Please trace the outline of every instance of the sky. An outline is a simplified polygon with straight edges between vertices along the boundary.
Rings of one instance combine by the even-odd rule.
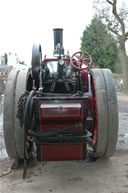
[[[68,49],[71,56],[75,52],[80,50],[81,37],[85,28],[90,24],[94,14],[94,11],[92,5],[93,0],[0,0],[0,55],[6,52],[17,53],[21,60],[25,60],[26,63],[30,65],[31,61],[32,45],[35,41],[41,43],[42,49],[42,56],[47,55],[47,57],[52,55],[54,46],[53,33],[53,28],[64,28],[63,35],[63,44],[66,52]]]
[[[63,43],[65,50],[69,50],[70,54],[72,54],[80,49],[80,39],[85,28],[90,22],[93,16],[92,0],[36,0],[0,0],[0,44],[0,53],[5,52],[16,52],[19,56],[19,57],[28,62],[30,61],[32,46],[33,42],[37,42],[41,43],[42,47],[42,55],[52,55],[54,46],[53,35],[53,28],[64,28],[63,35]]]

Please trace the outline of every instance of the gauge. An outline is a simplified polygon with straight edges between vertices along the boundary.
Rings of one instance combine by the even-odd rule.
[[[60,60],[57,62],[61,65],[64,65],[64,60],[60,59],[62,60]]]

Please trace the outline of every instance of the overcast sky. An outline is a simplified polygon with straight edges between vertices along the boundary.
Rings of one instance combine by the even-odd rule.
[[[48,57],[48,55],[52,55],[53,49],[53,28],[64,28],[63,37],[64,35],[63,42],[65,50],[69,50],[71,56],[75,51],[79,51],[80,47],[80,38],[86,26],[90,24],[92,17],[93,19],[94,11],[92,5],[93,0],[0,0],[0,56],[4,52],[8,52],[17,53],[20,58],[30,64],[31,58],[31,54],[32,46],[33,42],[40,42],[42,46],[42,51],[43,57],[46,53]]]

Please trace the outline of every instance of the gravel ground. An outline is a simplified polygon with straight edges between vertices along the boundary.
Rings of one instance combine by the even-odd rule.
[[[128,95],[122,93],[118,93],[119,115],[119,133],[118,138],[117,149],[113,157],[109,159],[100,159],[95,162],[91,163],[82,163],[77,161],[67,162],[43,162],[41,163],[34,161],[31,165],[28,171],[27,176],[25,180],[22,179],[22,169],[11,171],[10,168],[12,161],[7,156],[4,145],[3,139],[2,118],[2,113],[0,116],[0,175],[4,174],[8,174],[0,178],[0,193],[22,193],[20,192],[29,193],[46,193],[50,192],[63,193],[86,193],[128,193]]]
[[[118,137],[117,150],[123,150],[121,151],[128,150],[128,95],[126,94],[124,94],[119,92],[117,93],[118,95],[118,101],[119,117],[119,132]]]

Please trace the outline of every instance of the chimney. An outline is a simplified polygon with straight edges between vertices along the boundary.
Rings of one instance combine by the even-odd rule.
[[[63,40],[63,29],[59,28],[55,28],[57,29],[53,29],[54,33],[54,54],[57,55],[64,55]]]

